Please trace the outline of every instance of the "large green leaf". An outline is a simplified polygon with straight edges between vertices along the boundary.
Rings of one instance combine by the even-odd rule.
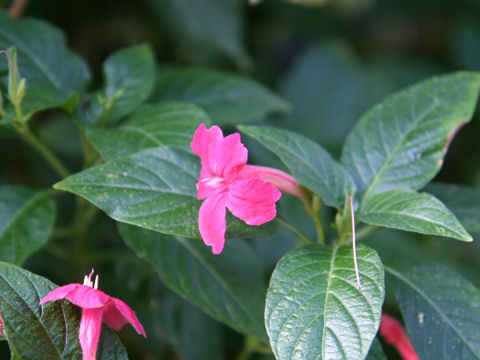
[[[12,358],[28,360],[33,359],[42,360],[65,359],[63,360],[82,359],[82,354],[78,340],[78,335],[80,319],[80,313],[79,308],[71,304],[67,300],[52,302],[40,306],[38,302],[56,286],[46,279],[10,264],[0,262],[0,312],[4,321],[5,331],[12,353]],[[107,360],[128,360],[126,352],[118,338],[111,330],[104,328],[97,358]]]
[[[125,240],[134,250],[138,256],[146,260],[152,264],[161,280],[169,287],[216,319],[243,333],[263,337],[265,333],[262,317],[266,289],[261,277],[261,267],[254,254],[243,240],[228,241],[221,255],[213,255],[208,247],[203,244],[201,240],[167,236],[161,234],[136,227],[120,224],[118,229]]]
[[[267,295],[265,314],[265,322],[274,354],[278,360],[303,359],[334,359],[363,360],[367,355],[379,327],[384,296],[384,275],[382,263],[375,251],[365,246],[358,246],[357,252],[362,291],[357,287],[353,263],[352,249],[348,246],[334,247],[315,245],[308,245],[287,253],[279,262],[272,276]]]
[[[162,146],[172,146],[189,149],[194,132],[201,123],[209,124],[209,118],[201,109],[193,105],[181,103],[162,103],[154,105],[144,105],[132,114],[119,126],[115,128],[96,127],[92,126],[88,128],[87,134],[90,141],[101,154],[104,159],[109,160],[118,157],[132,154],[145,149]]]
[[[434,195],[438,198],[455,214],[466,229],[474,233],[480,233],[480,191],[475,188],[464,186],[440,183],[432,183],[427,186],[426,190]]]
[[[457,359],[461,360],[474,359],[480,359],[480,299],[480,291],[457,274],[441,266],[430,264],[414,265],[410,263],[405,263],[394,267],[386,267],[388,278],[394,285],[396,297],[407,326],[414,347],[421,359]]]
[[[55,218],[55,208],[52,200],[48,198],[45,191],[33,190],[15,186],[0,186],[0,260],[18,264],[23,263],[27,257],[40,248],[46,243],[53,229]]]
[[[14,45],[17,49],[18,56],[17,61],[21,77],[26,78],[27,92],[22,105],[24,116],[29,116],[38,111],[52,107],[60,106],[66,102],[73,91],[80,92],[84,91],[86,86],[90,79],[90,74],[85,62],[67,48],[63,33],[46,22],[33,19],[13,20],[6,11],[0,9],[0,49],[7,49]],[[7,61],[0,59],[0,73],[7,70]],[[7,118],[13,117],[13,113],[8,111]]]
[[[427,80],[393,95],[374,107],[364,115],[347,139],[342,157],[342,161],[353,176],[358,189],[367,197],[393,189],[404,188],[420,189],[432,179],[441,167],[450,141],[460,126],[470,120],[476,105],[480,84],[480,76],[476,73],[460,72]]]
[[[343,208],[345,202],[345,198],[354,187],[353,183],[349,175],[340,164],[335,161],[321,146],[309,139],[296,133],[271,127],[245,126],[238,126],[241,131],[253,137],[277,155],[278,155],[291,171],[298,182],[318,194],[327,205],[338,208]]]
[[[200,237],[197,224],[199,207],[201,203],[196,197],[196,185],[200,171],[200,162],[197,156],[179,149],[163,147],[144,150],[129,156],[117,158],[104,164],[93,167],[73,175],[54,185],[56,189],[69,191],[85,198],[103,210],[111,217],[116,220],[165,233],[190,237]],[[277,227],[274,221],[260,226],[248,226],[242,221],[236,218],[232,221],[228,221],[227,236],[234,237],[265,236],[276,231]]]
[[[237,124],[261,119],[273,112],[283,112],[289,109],[288,104],[282,99],[260,84],[247,78],[214,70],[202,68],[190,68],[188,69],[167,69],[160,71],[153,97],[154,100],[180,101],[191,102],[203,108],[209,114],[214,124]]]
[[[194,59],[208,61],[214,59],[219,55],[228,57],[235,61],[241,66],[249,61],[242,41],[243,24],[241,14],[242,1],[237,0],[145,0],[152,13],[163,22],[174,39],[176,45],[180,47],[183,52],[191,55]]]
[[[406,189],[397,189],[374,195],[362,201],[358,215],[361,220],[369,224],[434,235],[450,237],[465,241],[472,241],[472,238],[466,231],[452,212],[440,201],[433,196],[427,193],[419,193],[415,191]]]

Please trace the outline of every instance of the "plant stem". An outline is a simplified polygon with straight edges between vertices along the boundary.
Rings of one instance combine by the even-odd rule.
[[[322,218],[322,212],[321,201],[318,195],[315,194],[312,201],[312,205],[313,219],[316,227],[317,233],[317,242],[320,244],[325,244],[324,233]]]
[[[50,149],[43,144],[30,130],[26,124],[20,125],[18,123],[12,122],[17,130],[29,144],[33,146],[43,157],[52,168],[63,178],[68,177],[70,173],[57,157],[53,153]]]
[[[292,225],[284,219],[280,217],[277,217],[277,221],[279,221],[281,223],[290,231],[295,235],[296,235],[299,240],[303,243],[306,244],[311,244],[312,242],[309,238],[298,229],[294,226]]]
[[[12,4],[9,9],[10,16],[14,19],[19,19],[21,16],[28,2],[28,0],[14,0]]]

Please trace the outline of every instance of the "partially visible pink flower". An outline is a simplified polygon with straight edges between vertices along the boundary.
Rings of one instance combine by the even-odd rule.
[[[102,321],[115,330],[120,330],[128,321],[138,333],[146,337],[143,327],[131,308],[119,299],[112,297],[97,289],[98,287],[98,274],[94,284],[91,279],[94,272],[92,268],[92,272],[87,276],[85,276],[83,285],[75,283],[66,285],[53,290],[40,301],[40,305],[50,301],[55,301],[65,298],[74,304],[82,308],[82,313],[79,332],[79,338],[84,360],[95,360],[102,326]]]
[[[386,342],[394,346],[397,350],[404,360],[419,360],[419,358],[415,351],[402,326],[399,321],[392,317],[386,314],[382,314],[382,317],[380,327],[380,333],[384,338]]]
[[[192,151],[200,157],[202,166],[199,180],[197,184],[197,199],[205,199],[199,210],[199,230],[205,244],[212,247],[212,252],[217,255],[223,251],[225,241],[226,219],[226,209],[249,225],[261,225],[273,219],[276,215],[276,202],[281,198],[281,193],[277,188],[294,195],[301,196],[295,179],[285,173],[275,169],[247,165],[248,151],[241,142],[240,133],[235,133],[224,137],[221,129],[217,126],[213,126],[209,129],[202,123],[195,132],[191,145]]]
[[[4,323],[2,318],[0,314],[0,337],[4,337],[6,336],[4,328]]]

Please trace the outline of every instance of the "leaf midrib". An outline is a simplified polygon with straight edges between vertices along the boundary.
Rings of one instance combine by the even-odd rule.
[[[384,266],[384,269],[401,281],[402,281],[409,286],[421,296],[440,316],[452,329],[474,355],[476,353],[468,342],[450,320],[450,319],[443,314],[434,302],[430,299],[426,293],[422,292],[420,288],[419,288],[412,282],[407,278],[403,276],[403,275],[392,268],[388,266]]]

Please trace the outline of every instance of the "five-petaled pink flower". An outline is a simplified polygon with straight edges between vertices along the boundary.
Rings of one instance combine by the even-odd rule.
[[[226,209],[249,225],[261,225],[273,219],[276,215],[276,202],[282,197],[279,189],[297,196],[301,195],[294,178],[278,170],[264,167],[246,165],[248,157],[248,151],[241,142],[240,133],[235,133],[224,137],[221,129],[217,126],[213,126],[209,129],[202,123],[195,132],[191,145],[192,151],[200,157],[202,166],[199,180],[197,184],[197,199],[205,199],[199,210],[199,230],[205,244],[212,247],[212,253],[217,254],[222,252],[225,241],[226,219]]]
[[[140,334],[146,337],[144,329],[132,309],[119,299],[112,297],[97,289],[98,287],[98,274],[96,277],[94,285],[91,279],[94,271],[92,268],[92,272],[87,276],[85,276],[83,285],[75,283],[66,285],[53,290],[40,301],[40,305],[50,301],[54,301],[65,298],[74,304],[82,308],[82,312],[79,333],[79,338],[84,360],[95,360],[102,326],[102,321],[115,330],[120,330],[127,322],[131,323],[135,330]]]

